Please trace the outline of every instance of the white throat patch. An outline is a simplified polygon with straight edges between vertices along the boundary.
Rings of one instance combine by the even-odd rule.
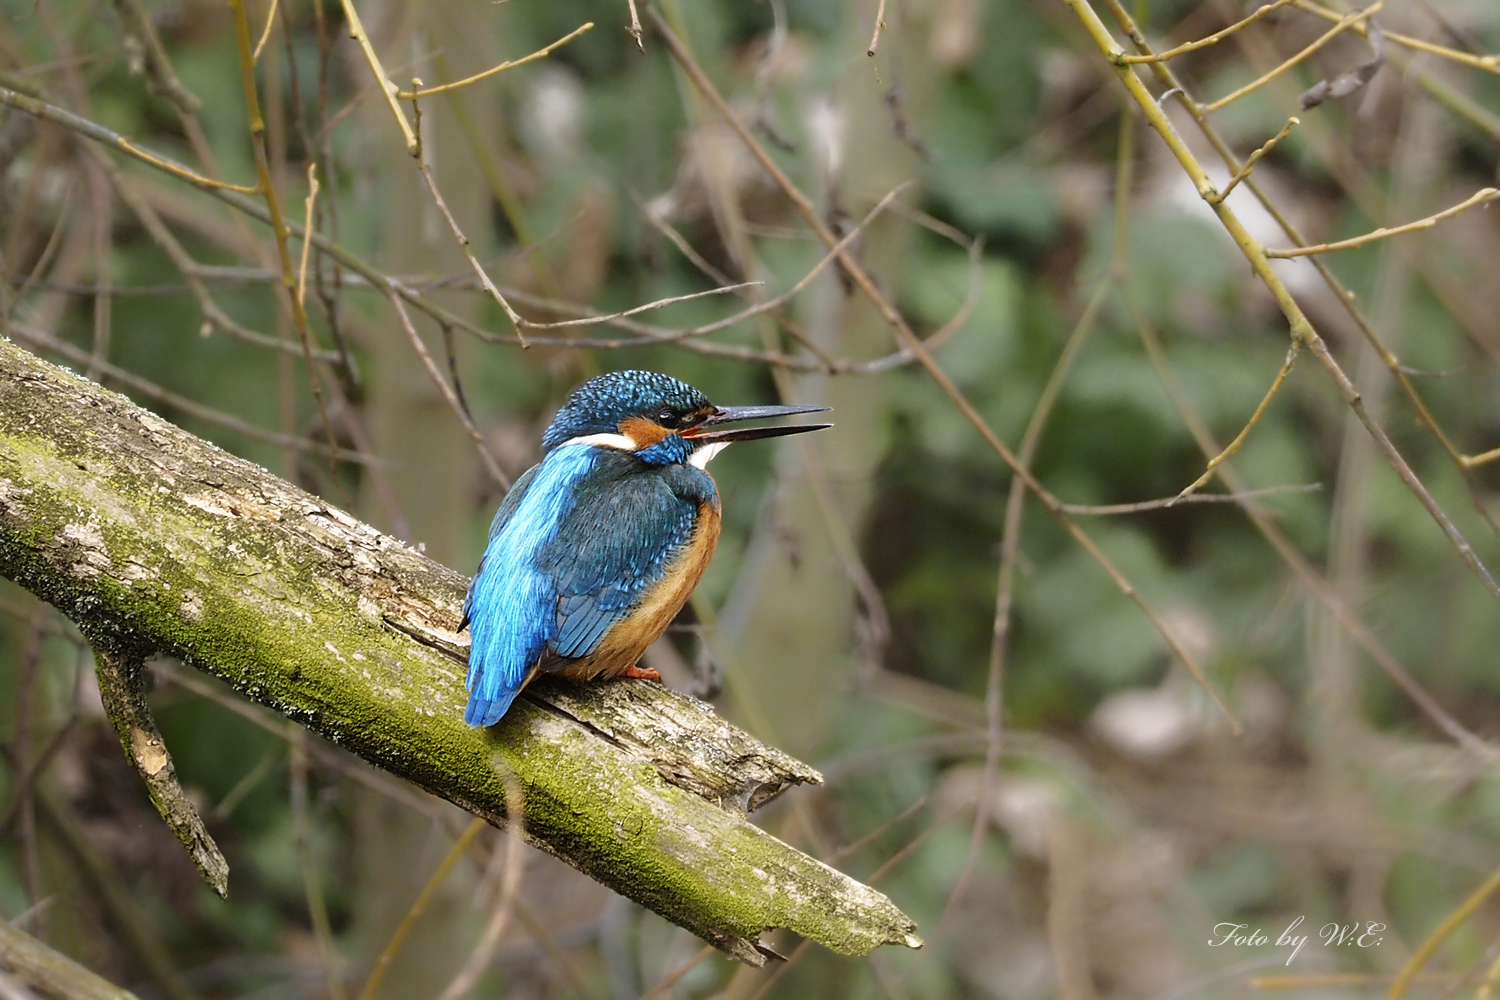
[[[637,451],[637,443],[631,438],[625,435],[617,433],[599,433],[572,438],[562,443],[559,447],[565,447],[571,445],[586,445],[608,447],[629,452]]]
[[[721,451],[732,442],[715,442],[700,446],[691,453],[688,460],[690,465],[701,470],[706,470],[707,464]]]

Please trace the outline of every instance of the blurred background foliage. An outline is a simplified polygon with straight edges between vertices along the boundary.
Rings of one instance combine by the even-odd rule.
[[[765,810],[771,830],[884,890],[920,923],[927,949],[854,961],[778,939],[793,963],[749,971],[543,855],[529,852],[515,919],[475,996],[605,998],[674,997],[1240,998],[1275,985],[1303,996],[1379,995],[1422,939],[1500,863],[1500,786],[1492,743],[1462,748],[1392,682],[1237,505],[1219,502],[1078,519],[1196,658],[1246,729],[1237,739],[1137,607],[1036,503],[1023,507],[1008,634],[993,641],[1009,472],[927,372],[898,358],[831,375],[822,360],[871,361],[896,349],[889,327],[833,267],[777,312],[706,336],[647,341],[731,315],[745,299],[704,297],[632,318],[653,327],[575,327],[522,351],[502,311],[477,288],[332,0],[282,0],[258,65],[271,169],[289,216],[302,218],[308,163],[317,164],[317,228],[493,339],[417,320],[442,373],[456,372],[485,444],[512,479],[537,458],[540,432],[570,387],[595,372],[634,366],[670,372],[728,403],[785,399],[833,404],[837,427],[806,441],[732,449],[713,466],[725,498],[725,539],[697,600],[649,661],[759,736],[815,762],[829,779]],[[911,184],[856,240],[857,254],[1001,439],[1019,442],[1072,335],[1079,339],[1035,451],[1036,476],[1068,504],[1120,504],[1172,496],[1205,468],[1184,405],[1222,444],[1246,424],[1287,352],[1287,324],[1067,8],[1050,0],[890,0],[873,59],[874,0],[666,0],[662,8],[711,78],[832,226],[845,233],[897,184]],[[100,711],[87,649],[67,623],[9,584],[3,595],[0,912],[144,997],[352,997],[466,820],[171,663],[158,664],[154,700],[169,747],[233,867],[230,899],[214,899],[153,813]],[[307,296],[314,342],[342,359],[318,366],[315,401],[265,228],[141,162],[118,158],[118,186],[70,132],[9,111],[0,122],[0,250],[6,332],[467,571],[475,565],[500,491],[381,296],[315,251]],[[480,259],[529,320],[556,321],[757,279],[748,299],[784,293],[825,251],[649,30],[637,51],[624,0],[366,3],[360,13],[393,80],[451,81],[597,24],[547,58],[423,104],[424,156]],[[1500,731],[1500,614],[1315,365],[1304,357],[1232,464],[1269,521],[1456,723],[1489,740]],[[1311,240],[1337,240],[1432,213],[1495,181],[1500,91],[1497,69],[1400,49],[1354,94],[1299,113],[1299,91],[1371,58],[1365,41],[1349,33],[1212,119],[1242,157],[1300,113],[1303,124],[1258,165],[1255,178]],[[256,175],[230,12],[203,0],[3,0],[0,51],[5,86],[22,87],[209,174],[246,184]],[[1475,456],[1500,443],[1500,225],[1480,208],[1425,232],[1327,257],[1459,452]],[[1276,266],[1412,466],[1486,562],[1499,564],[1492,471],[1459,472],[1308,262]],[[472,948],[497,893],[502,838],[488,830],[462,856],[392,963],[380,997],[436,997]],[[1249,82],[1327,30],[1302,0],[1173,65],[1204,101]],[[1500,52],[1500,8],[1488,0],[1389,0],[1380,26],[1465,53]],[[1500,946],[1500,908],[1489,904],[1447,941],[1422,992],[1475,989]],[[1142,0],[1136,16],[1163,47],[1208,35],[1251,11],[1232,0]],[[180,241],[192,276],[233,321],[286,347],[269,351],[210,321],[139,204]],[[1268,246],[1288,242],[1242,187],[1230,201]],[[333,467],[318,453],[325,413],[341,446],[374,458]],[[1328,925],[1381,925],[1363,945],[1325,946]],[[1274,938],[1300,917],[1310,941],[1294,958]],[[1236,924],[1270,935],[1268,945],[1215,944]],[[1170,101],[1179,132],[1205,163],[1218,160]],[[168,68],[202,110],[171,93]]]

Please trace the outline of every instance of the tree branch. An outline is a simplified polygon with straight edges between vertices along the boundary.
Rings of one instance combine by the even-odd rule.
[[[453,646],[466,579],[292,485],[183,431],[116,395],[0,340],[0,572],[58,607],[98,646],[122,656],[170,655],[211,674],[367,760],[500,826],[507,820],[506,781],[520,783],[523,836],[533,844],[746,962],[764,963],[757,937],[767,927],[783,927],[846,954],[863,954],[885,943],[920,946],[913,922],[881,894],[800,853],[749,823],[744,814],[793,785],[822,780],[817,772],[725,723],[708,706],[658,686],[636,682],[530,689],[499,726],[485,732],[462,724],[463,671],[441,648]]]

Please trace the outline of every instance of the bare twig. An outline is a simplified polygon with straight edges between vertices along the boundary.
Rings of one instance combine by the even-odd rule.
[[[402,100],[411,100],[452,91],[494,76],[513,68],[547,57],[551,52],[573,40],[594,27],[593,22],[587,22],[560,39],[528,55],[518,59],[504,62],[490,69],[461,80],[428,88],[421,88],[415,80],[411,91],[399,91],[395,96]]]
[[[350,36],[358,43],[385,98],[402,134],[408,154],[417,156],[419,140],[397,101],[398,89],[387,76],[354,6],[353,0],[340,0],[348,25]]]
[[[885,26],[884,20],[886,7],[886,0],[879,0],[871,40],[867,49],[867,56],[873,58],[876,54],[881,31]]]
[[[1240,31],[1252,23],[1273,12],[1298,0],[1273,0],[1273,2],[1262,5],[1249,15],[1237,22],[1206,37],[1177,46],[1158,53],[1135,55],[1122,55],[1117,63],[1123,65],[1165,61],[1187,53],[1211,46]]]
[[[1250,83],[1243,86],[1215,101],[1203,106],[1204,114],[1210,114],[1221,109],[1236,100],[1258,89],[1278,76],[1301,63],[1351,27],[1371,17],[1384,6],[1384,0],[1376,0],[1371,6],[1363,10],[1350,13],[1335,23],[1333,27],[1303,49]],[[1111,61],[1115,61],[1116,56],[1111,56]],[[1118,58],[1125,58],[1122,52]]]
[[[1255,165],[1289,135],[1293,127],[1301,123],[1297,117],[1291,117],[1279,132],[1248,156],[1242,167],[1236,171],[1224,187],[1215,194],[1206,199],[1210,205],[1223,201],[1240,183],[1249,177]]]
[[[343,1000],[346,996],[340,962],[335,946],[319,872],[312,852],[310,820],[308,809],[308,755],[306,749],[307,733],[297,722],[289,720],[285,723],[289,753],[290,798],[296,850],[310,922],[324,970],[329,1000]]]
[[[488,474],[502,489],[508,491],[512,483],[490,451],[488,445],[453,388],[443,378],[414,325],[401,298],[393,293],[388,293],[388,300],[396,312],[408,340],[432,380],[464,427],[479,453]]]
[[[194,806],[178,782],[172,761],[145,698],[145,667],[140,656],[116,652],[95,646],[95,655],[101,700],[118,736],[127,761],[143,779],[154,806],[192,859],[201,876],[220,897],[226,897],[229,867]]]
[[[1416,52],[1429,54],[1476,69],[1495,74],[1500,74],[1500,53],[1479,56],[1395,32],[1384,32],[1385,39]],[[1297,9],[1314,15],[1330,22],[1342,21],[1342,15],[1310,0],[1293,0]],[[1366,25],[1354,24],[1352,29],[1361,34],[1365,33]]]
[[[280,0],[272,0],[262,35],[256,44],[252,56],[252,62],[258,63],[262,52],[269,39],[275,22]]]
[[[1445,511],[1432,496],[1383,429],[1370,416],[1359,393],[1338,364],[1296,300],[1270,266],[1262,245],[1252,237],[1226,202],[1211,205],[1218,218],[1288,319],[1291,338],[1309,349],[1375,441],[1389,463],[1447,537],[1466,566],[1476,575],[1494,600],[1500,603],[1500,586]],[[1204,199],[1217,192],[1195,155],[1184,144],[1166,116],[1130,66],[1114,66],[1115,72]],[[1087,0],[1065,0],[1103,53],[1112,60],[1121,51]],[[1111,10],[1134,27],[1118,0],[1111,0]],[[1372,14],[1383,0],[1379,0],[1362,15]],[[1206,115],[1210,106],[1204,106],[1200,111]]]
[[[627,0],[630,17],[629,33],[635,41],[640,52],[644,53],[643,33],[637,7],[637,0]]]
[[[1300,345],[1294,339],[1290,344],[1284,361],[1266,394],[1243,428],[1222,452],[1210,459],[1204,472],[1178,494],[1176,500],[1186,498],[1208,483],[1213,477],[1215,471],[1223,462],[1237,453],[1261,418],[1272,400],[1279,391],[1294,365]]]
[[[468,849],[478,835],[487,825],[483,819],[474,817],[428,879],[377,957],[369,976],[359,994],[358,1000],[374,1000],[394,958],[456,863]]]
[[[523,795],[519,781],[506,770],[501,770],[506,792],[507,818],[505,835],[495,847],[496,856],[504,852],[502,881],[492,906],[491,914],[469,958],[437,1000],[460,1000],[472,991],[487,968],[510,918],[523,871],[522,858],[523,841],[520,832],[525,816]],[[497,757],[496,766],[503,769],[504,765]]]
[[[282,447],[323,454],[345,461],[367,464],[379,461],[368,453],[341,448],[330,449],[323,443],[260,428],[241,419],[171,392],[129,371],[110,364],[97,364],[101,374],[155,402],[180,411],[187,416],[233,431],[255,440],[260,440]],[[5,330],[7,334],[82,367],[94,362],[91,353],[44,332],[20,323],[11,323]]]
[[[839,250],[840,240],[830,231],[812,203],[776,163],[738,117],[655,8],[648,11],[671,51],[695,86],[729,124],[810,227],[836,255],[850,277],[897,333],[898,338],[1017,477],[1032,491],[1075,541],[1080,544],[1110,577],[1123,594],[1141,609],[1173,652],[1211,696],[1236,733],[1241,729],[1191,653],[1185,649],[1151,605],[1087,534],[1080,530],[1061,509],[1061,502],[1042,486],[1002,441],[935,360],[928,349],[848,250]]]
[[[1263,252],[1269,258],[1285,259],[1356,248],[1387,238],[1428,229],[1471,208],[1500,198],[1500,189],[1487,187],[1480,190],[1459,204],[1419,220],[1395,227],[1381,227],[1360,236],[1340,241],[1312,246],[1283,249],[1268,249]]]

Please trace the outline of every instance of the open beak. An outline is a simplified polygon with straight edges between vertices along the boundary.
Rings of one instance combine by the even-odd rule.
[[[811,424],[788,424],[714,430],[709,429],[722,424],[790,415],[828,411],[830,407],[818,406],[739,406],[735,407],[720,407],[696,427],[684,431],[682,435],[697,444],[724,443],[782,436],[818,430],[833,426],[827,423]]]

